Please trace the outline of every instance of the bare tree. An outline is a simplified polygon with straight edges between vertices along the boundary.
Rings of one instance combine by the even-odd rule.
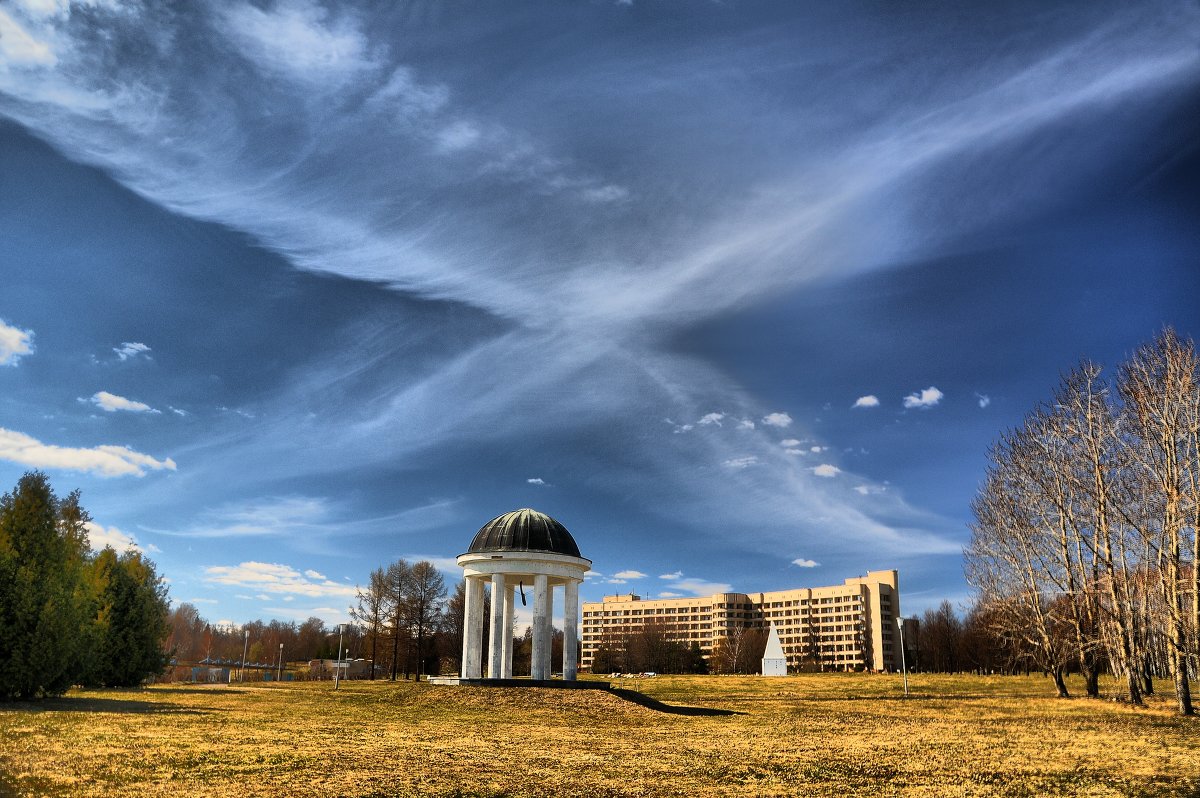
[[[1150,344],[1141,346],[1121,369],[1118,388],[1126,407],[1130,433],[1125,437],[1133,467],[1132,475],[1143,506],[1149,509],[1138,529],[1152,556],[1165,615],[1163,622],[1169,647],[1169,662],[1175,685],[1178,710],[1183,715],[1194,714],[1189,685],[1190,662],[1195,655],[1191,631],[1196,622],[1196,573],[1187,560],[1196,556],[1197,480],[1197,445],[1200,440],[1200,386],[1198,382],[1200,367],[1193,342],[1183,341],[1169,328]],[[1186,600],[1189,592],[1192,596],[1191,607]]]
[[[405,560],[400,559],[388,566],[385,572],[386,614],[389,634],[392,643],[390,677],[392,681],[396,680],[400,663],[400,644],[408,639],[407,597],[410,587],[412,569]]]
[[[370,656],[372,664],[370,679],[374,680],[378,659],[378,644],[384,629],[388,604],[389,586],[386,570],[379,568],[371,573],[366,588],[357,590],[357,603],[350,611],[351,616],[364,629],[370,649]]]
[[[403,595],[410,629],[415,634],[416,650],[416,663],[415,674],[418,681],[422,672],[426,637],[437,628],[444,616],[446,601],[446,591],[443,578],[432,563],[424,560],[413,565],[408,575],[407,588]]]

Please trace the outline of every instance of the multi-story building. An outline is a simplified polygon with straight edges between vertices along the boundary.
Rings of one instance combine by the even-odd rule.
[[[607,640],[639,632],[651,623],[670,639],[688,644],[698,643],[703,654],[708,657],[721,639],[744,629],[765,629],[772,623],[778,631],[790,669],[799,669],[807,665],[836,670],[898,670],[902,665],[895,618],[901,617],[897,570],[869,571],[866,576],[846,579],[843,585],[752,593],[721,593],[706,597],[645,599],[633,594],[607,596],[600,602],[585,602],[582,606],[582,663],[588,669],[597,649]]]

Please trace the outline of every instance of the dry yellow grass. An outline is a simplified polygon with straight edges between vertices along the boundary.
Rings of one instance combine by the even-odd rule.
[[[348,682],[335,694],[328,682],[236,687],[162,686],[133,691],[74,691],[62,699],[0,707],[0,794],[106,796],[681,795],[899,795],[903,796],[1190,795],[1200,794],[1200,721],[1173,716],[1166,696],[1140,711],[1114,702],[1050,698],[1043,678],[913,676],[913,698],[904,700],[898,677],[826,674],[770,679],[750,677],[660,677],[629,684],[651,700],[640,704],[607,692],[443,687],[424,684]],[[706,714],[683,714],[670,708],[687,708]]]

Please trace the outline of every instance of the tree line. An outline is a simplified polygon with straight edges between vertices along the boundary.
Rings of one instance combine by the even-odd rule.
[[[1065,375],[1051,398],[1033,410],[1019,428],[1006,432],[990,450],[987,475],[973,505],[972,539],[964,554],[968,581],[978,591],[980,622],[989,633],[1051,675],[1059,695],[1068,696],[1063,674],[1076,669],[1084,676],[1086,694],[1099,696],[1098,676],[1105,671],[1120,675],[1123,698],[1140,706],[1156,675],[1172,677],[1179,713],[1194,714],[1190,683],[1200,666],[1200,572],[1200,537],[1200,367],[1194,343],[1167,329],[1152,342],[1142,345],[1111,376],[1095,363],[1084,362]]]
[[[13,491],[0,497],[0,700],[28,699],[61,694],[73,685],[102,686],[132,686],[163,670],[168,660],[163,645],[167,635],[168,592],[153,563],[136,550],[118,553],[110,547],[93,554],[87,535],[88,513],[81,505],[78,490],[61,499],[55,494],[46,475],[37,471],[23,474]]]

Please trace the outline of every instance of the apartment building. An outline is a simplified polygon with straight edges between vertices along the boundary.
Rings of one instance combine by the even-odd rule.
[[[866,576],[846,579],[842,585],[752,593],[721,593],[705,597],[644,599],[634,594],[607,596],[600,602],[585,602],[582,606],[582,667],[589,668],[597,648],[607,639],[640,631],[648,624],[655,624],[668,638],[689,644],[696,641],[707,658],[720,639],[739,629],[777,627],[790,670],[813,664],[828,670],[898,670],[901,665],[896,618],[901,617],[897,570],[869,571]]]

